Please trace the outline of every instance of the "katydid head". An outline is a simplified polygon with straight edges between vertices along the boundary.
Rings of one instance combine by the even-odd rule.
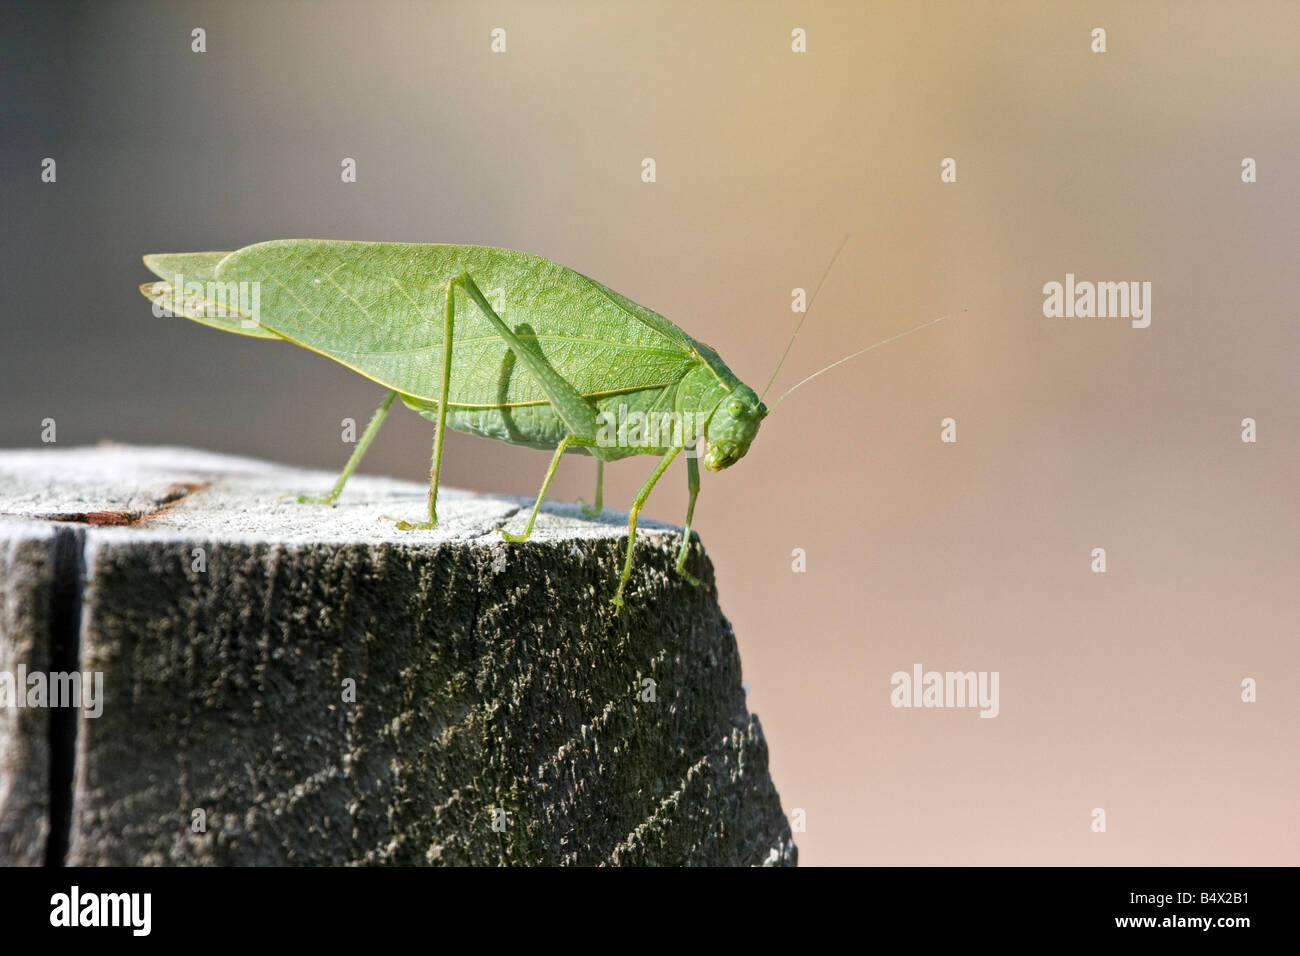
[[[754,390],[741,383],[721,401],[712,413],[706,429],[707,447],[704,457],[704,467],[711,472],[720,471],[734,464],[746,454],[758,431],[761,421],[767,414],[768,410]]]

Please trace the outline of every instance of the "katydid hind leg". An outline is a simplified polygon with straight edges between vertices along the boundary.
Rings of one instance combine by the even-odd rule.
[[[526,541],[531,535],[536,518],[563,455],[571,439],[567,436],[558,444],[524,531],[520,534],[514,534],[507,532],[504,528],[500,529],[502,538],[509,542],[518,543]]]
[[[543,356],[535,352],[507,326],[492,308],[471,275],[466,271],[449,279],[446,287],[443,362],[439,401],[439,413],[432,460],[429,499],[429,520],[421,523],[397,522],[398,528],[404,530],[428,529],[437,525],[436,502],[448,405],[455,309],[455,287],[460,286],[483,313],[520,362],[529,369],[553,407],[573,433],[564,441],[593,441],[596,436],[596,420],[594,407],[585,399],[547,363]],[[563,449],[563,444],[554,461],[533,512],[534,519]],[[531,533],[532,518],[524,537]]]
[[[448,408],[449,384],[452,362],[452,348],[455,318],[455,278],[447,282],[444,309],[444,326],[441,370],[437,420],[431,462],[427,521],[416,523],[397,521],[397,527],[401,530],[427,530],[437,526],[436,508]]]
[[[595,407],[553,368],[539,351],[533,349],[512,330],[492,308],[470,274],[466,271],[453,279],[452,284],[460,284],[522,364],[527,368],[546,396],[549,403],[575,440],[593,443],[597,436],[597,419]]]
[[[687,470],[689,499],[682,542],[676,562],[676,572],[689,583],[696,586],[701,586],[703,582],[685,570],[685,564],[689,553],[691,540],[693,515],[700,488],[700,481],[698,459],[694,454],[687,458]]]
[[[612,602],[617,607],[622,607],[624,591],[631,574],[636,540],[636,531],[639,513],[659,479],[682,449],[680,446],[672,448],[663,456],[650,476],[639,492],[629,513],[628,534],[628,542],[624,565],[616,594]]]
[[[297,499],[298,503],[332,505],[338,499],[348,480],[357,467],[386,417],[397,394],[396,390],[390,390],[372,416],[356,447],[330,492],[323,496],[298,495]]]

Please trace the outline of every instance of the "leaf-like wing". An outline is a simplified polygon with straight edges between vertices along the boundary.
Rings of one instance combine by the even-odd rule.
[[[689,336],[671,322],[580,274],[541,257],[508,250],[461,245],[351,242],[322,240],[281,240],[245,247],[220,260],[215,275],[220,282],[260,282],[260,323],[283,337],[328,356],[401,393],[428,400],[438,397],[442,360],[445,291],[450,278],[468,272],[503,319],[583,395],[591,396],[670,385],[701,361]],[[546,403],[544,392],[469,298],[458,294],[450,389],[450,402],[467,408]]]
[[[233,297],[229,288],[218,284],[215,275],[216,265],[230,253],[220,252],[178,254],[151,254],[144,257],[146,266],[160,277],[159,281],[144,284],[139,287],[142,294],[161,309],[228,332],[254,337],[281,339],[279,335],[258,325],[245,326],[244,321],[247,316],[239,310],[239,290],[235,288]]]
[[[186,281],[207,281],[215,278],[215,270],[220,261],[230,254],[229,252],[201,252],[197,253],[148,254],[143,257],[144,264],[159,278],[172,281],[179,275]]]

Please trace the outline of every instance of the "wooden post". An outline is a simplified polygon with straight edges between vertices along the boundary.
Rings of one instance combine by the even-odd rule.
[[[422,485],[355,476],[336,508],[298,504],[291,495],[326,491],[334,476],[183,449],[106,447],[0,452],[0,864],[793,864],[797,851],[769,774],[765,741],[745,703],[736,640],[716,601],[711,564],[700,555],[707,588],[693,588],[672,571],[678,529],[643,522],[636,573],[621,617],[609,606],[627,533],[621,513],[589,520],[573,505],[547,506],[529,543],[504,544],[495,529],[525,502],[443,489],[437,530],[403,533],[379,516],[417,517],[425,503]]]

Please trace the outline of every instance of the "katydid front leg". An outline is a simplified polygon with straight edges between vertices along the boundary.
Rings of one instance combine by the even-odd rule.
[[[685,564],[689,551],[692,533],[691,529],[694,509],[700,488],[700,480],[697,455],[688,455],[687,463],[688,491],[689,495],[686,519],[682,542],[675,566],[677,573],[694,586],[700,586],[703,582],[685,570]]]
[[[299,495],[296,500],[300,503],[332,505],[337,500],[349,478],[358,465],[386,417],[397,394],[395,390],[388,392],[382,403],[373,415],[357,446],[329,494],[324,496],[315,496]]]

